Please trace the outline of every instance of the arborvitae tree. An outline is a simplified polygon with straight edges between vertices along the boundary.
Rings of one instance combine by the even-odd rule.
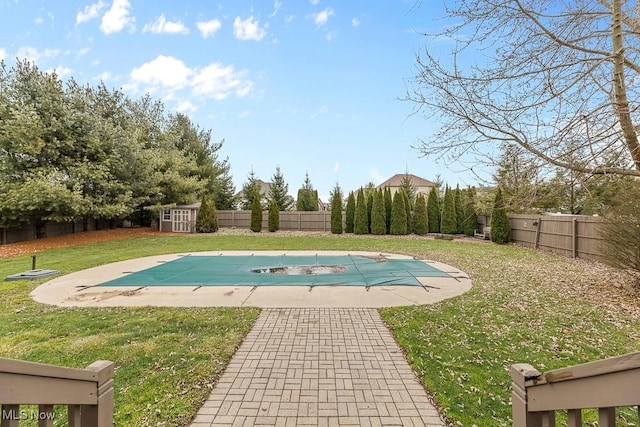
[[[457,232],[456,217],[455,205],[454,198],[454,192],[447,185],[444,196],[441,223],[441,232],[447,234],[454,234]]]
[[[350,192],[347,200],[346,209],[346,216],[345,233],[353,233],[354,231],[355,214],[356,206],[356,201],[353,192]]]
[[[391,220],[392,204],[392,198],[390,188],[389,186],[386,186],[384,192],[385,211],[386,215],[386,234],[390,233]]]
[[[375,188],[371,188],[366,192],[367,204],[367,213],[368,229],[368,233],[372,233],[371,232],[372,212],[374,195],[375,193]]]
[[[418,193],[416,197],[415,209],[413,214],[414,222],[414,233],[420,235],[427,234],[428,230],[428,225],[427,208],[426,199],[422,193]]]
[[[410,200],[408,195],[404,189],[400,189],[401,194],[402,192],[402,196],[404,199],[405,209],[407,220],[407,234],[409,234],[413,232],[413,216],[411,204]]]
[[[331,194],[331,234],[342,234],[343,230],[342,221],[342,216],[343,212],[342,207],[342,201],[343,197],[342,190],[337,182]]]
[[[288,194],[288,185],[285,180],[282,174],[279,166],[277,166],[274,174],[272,177],[271,184],[269,188],[269,198],[275,201],[280,211],[286,211],[290,210],[292,204],[292,200]]]
[[[456,233],[460,234],[464,232],[464,224],[465,212],[462,199],[462,193],[458,185],[454,191],[454,203],[456,215]]]
[[[473,236],[477,228],[477,214],[475,206],[474,191],[472,188],[468,188],[463,192],[464,216],[463,231],[465,235],[469,236]]]
[[[354,234],[368,234],[369,230],[368,230],[367,207],[366,201],[363,189],[362,188],[358,190],[356,202],[356,207],[354,225]]]
[[[253,202],[251,208],[251,230],[255,232],[260,232],[262,229],[262,207],[259,192],[256,190],[253,196]]]
[[[491,230],[490,237],[492,242],[503,244],[509,242],[511,237],[510,221],[504,203],[501,187],[498,187],[495,198],[492,212],[490,226],[491,224]]]
[[[375,235],[382,235],[386,234],[386,214],[384,202],[384,198],[382,189],[377,189],[375,192],[372,205],[371,233]]]
[[[428,229],[429,233],[440,233],[440,221],[441,215],[439,197],[437,188],[435,186],[431,188],[428,197],[427,203],[428,219]]]
[[[390,229],[392,235],[407,235],[407,219],[405,203],[405,198],[403,195],[403,191],[397,191],[393,197],[393,201],[391,219],[391,231]]]
[[[252,167],[249,173],[247,180],[243,185],[242,196],[240,201],[240,210],[252,210],[253,204],[254,195],[257,194],[260,196],[260,191],[261,189],[259,181]]]
[[[209,201],[205,195],[203,195],[201,205],[199,210],[198,210],[196,222],[196,230],[201,233],[212,233],[218,231],[218,221],[216,209],[213,201]]]
[[[274,232],[279,230],[279,220],[280,212],[279,207],[275,200],[272,199],[269,204],[268,223],[268,228],[269,232]]]

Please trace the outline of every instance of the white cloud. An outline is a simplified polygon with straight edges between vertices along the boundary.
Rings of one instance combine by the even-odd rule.
[[[103,15],[100,27],[103,33],[108,34],[114,33],[122,31],[126,27],[133,28],[135,22],[135,18],[129,15],[131,5],[128,0],[114,0],[110,9]]]
[[[330,42],[331,41],[338,35],[338,32],[336,31],[331,31],[326,34],[325,39]]]
[[[248,117],[251,113],[251,111],[249,110],[244,110],[238,114],[238,118],[243,119]]]
[[[79,11],[76,16],[76,24],[80,24],[94,19],[98,17],[104,7],[105,3],[101,0],[97,3],[85,6],[83,10]]]
[[[107,71],[106,71],[102,73],[101,73],[94,77],[94,80],[105,82],[111,79],[112,77],[111,73]]]
[[[245,71],[236,71],[232,65],[225,65],[218,63],[213,63],[203,67],[190,68],[182,61],[174,57],[160,55],[153,60],[133,69],[130,74],[130,82],[124,86],[135,92],[160,92],[164,100],[185,98],[178,94],[180,90],[190,90],[190,95],[218,100],[224,99],[232,95],[243,97],[249,94],[253,87],[253,82],[247,78]],[[184,101],[180,104],[185,111],[196,111]]]
[[[158,34],[189,34],[189,29],[180,21],[167,21],[163,13],[156,21],[150,24],[146,24],[143,28],[142,32],[150,32]]]
[[[334,10],[331,8],[326,8],[326,9],[322,11],[315,14],[311,14],[311,16],[317,26],[320,27],[326,25],[329,19],[329,18],[335,14]]]
[[[73,71],[70,67],[61,66],[56,68],[46,70],[45,73],[51,74],[55,73],[59,79],[62,79],[68,77],[72,75]]]
[[[6,57],[6,50],[1,48],[0,49],[0,60],[4,60]]]
[[[339,162],[336,162],[333,168],[333,171],[337,173],[339,171],[340,167],[340,166]]]
[[[197,111],[197,107],[188,100],[182,102],[181,101],[175,109],[179,112],[193,112]]]
[[[254,40],[259,41],[267,34],[265,27],[260,27],[258,20],[256,20],[251,16],[244,21],[239,18],[241,17],[236,17],[234,21],[234,36],[240,40]]]
[[[253,84],[250,80],[245,79],[245,72],[241,71],[235,71],[232,65],[224,66],[219,63],[213,63],[203,68],[196,70],[193,78],[191,81],[191,85],[195,94],[219,100],[225,99],[234,92],[237,97],[243,97],[247,95],[252,88]]]
[[[192,72],[181,60],[169,56],[159,55],[157,58],[140,66],[132,70],[131,75],[134,85],[143,84],[153,87],[151,88],[163,87],[175,89],[181,89],[187,85]]]
[[[274,3],[274,11],[267,17],[271,18],[276,16],[282,5],[282,2],[277,0],[275,0]]]
[[[353,27],[357,27],[359,26],[361,22],[360,19],[354,17],[351,22]]]
[[[316,5],[319,4],[320,0],[310,0],[310,2],[312,5]]]
[[[76,56],[79,57],[83,56],[89,53],[91,49],[89,48],[82,48],[76,52]]]
[[[196,26],[200,32],[203,38],[207,38],[214,35],[221,27],[222,25],[221,21],[217,19],[211,19],[213,20],[197,22]]]
[[[292,22],[295,18],[295,16],[293,15],[287,15],[285,18],[285,24],[288,24]]]
[[[34,19],[34,23],[37,25],[40,25],[44,23],[44,19],[43,18],[38,16]]]
[[[57,49],[46,49],[41,51],[36,48],[29,46],[23,46],[18,49],[16,56],[19,58],[23,58],[33,62],[38,62],[39,59],[43,58],[53,58],[59,55],[60,51]]]

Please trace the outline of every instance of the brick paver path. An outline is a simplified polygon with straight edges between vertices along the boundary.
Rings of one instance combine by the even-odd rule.
[[[403,354],[375,309],[306,308],[302,309],[264,309],[190,427],[235,426],[416,426],[440,427],[444,425],[421,385],[416,379]]]

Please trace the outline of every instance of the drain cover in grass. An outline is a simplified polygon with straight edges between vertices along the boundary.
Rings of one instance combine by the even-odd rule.
[[[4,281],[21,280],[33,280],[53,276],[60,274],[60,271],[56,270],[40,269],[32,270],[12,275],[5,277]]]

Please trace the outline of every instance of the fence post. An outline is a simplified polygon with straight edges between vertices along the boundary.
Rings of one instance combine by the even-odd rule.
[[[510,367],[510,372],[512,380],[512,415],[514,427],[542,427],[542,418],[540,413],[528,413],[528,402],[526,380],[542,375],[530,365],[526,364],[515,364]]]
[[[83,406],[81,410],[81,426],[109,427],[113,427],[114,397],[113,383],[114,367],[114,363],[109,361],[96,361],[85,369],[91,370],[96,372],[98,379],[97,388],[97,405]]]
[[[540,216],[537,220],[536,230],[535,235],[534,249],[538,249],[539,243],[540,234],[542,218]]]
[[[573,218],[572,231],[572,254],[574,259],[578,257],[577,249],[578,241],[578,220],[577,218]]]

